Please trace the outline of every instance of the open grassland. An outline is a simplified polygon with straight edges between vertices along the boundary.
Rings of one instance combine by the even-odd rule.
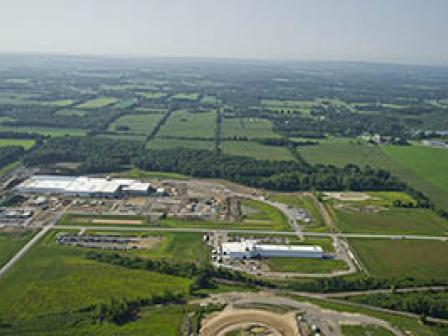
[[[205,96],[201,99],[201,103],[207,105],[216,105],[222,103],[220,102],[222,101],[214,96],[206,95],[208,96]]]
[[[54,241],[55,232],[51,232],[26,255],[15,267],[0,280],[0,318],[1,322],[0,334],[22,334],[26,332],[47,335],[69,334],[73,335],[86,334],[94,334],[98,331],[106,335],[138,335],[142,334],[165,335],[163,329],[169,319],[174,328],[169,326],[166,335],[177,335],[173,330],[179,326],[180,311],[173,311],[174,316],[163,310],[143,312],[143,317],[135,322],[120,326],[107,322],[98,324],[91,315],[93,313],[86,308],[103,303],[107,303],[112,300],[145,298],[169,291],[175,293],[188,293],[190,279],[141,270],[124,268],[87,259],[84,256],[85,250],[77,248],[57,245]]]
[[[178,101],[182,100],[191,101],[195,101],[199,99],[200,95],[200,93],[194,92],[192,93],[177,93],[173,95],[168,99]]]
[[[106,134],[98,134],[97,137],[104,138],[111,138],[116,140],[135,141],[144,143],[146,141],[147,137],[147,136],[143,134],[139,134],[117,133],[114,134],[108,133]]]
[[[152,179],[156,178],[165,179],[187,179],[190,177],[188,176],[176,173],[163,172],[157,171],[147,171],[141,170],[137,168],[132,168],[130,170],[118,173],[112,173],[111,176],[115,176],[122,177],[138,179]]]
[[[423,178],[448,193],[448,150],[444,149],[421,146],[385,146],[384,151],[400,164],[411,170]]]
[[[222,132],[221,136],[224,138],[242,137],[253,138],[276,138],[281,137],[272,131],[272,124],[269,120],[254,118],[225,118],[222,122]]]
[[[300,258],[268,258],[264,261],[272,272],[291,273],[319,274],[329,274],[338,271],[347,270],[348,266],[343,260],[322,259]]]
[[[126,134],[147,135],[151,133],[151,132],[157,124],[160,119],[162,115],[160,114],[129,114],[121,117],[109,125],[108,131],[121,133]]]
[[[403,204],[416,204],[416,201],[411,196],[404,192],[391,192],[387,191],[385,192],[331,192],[319,193],[326,204],[349,206],[361,209],[362,208],[372,206],[377,209],[383,207],[393,207],[395,201],[399,201]]]
[[[336,210],[336,223],[337,227],[341,232],[352,233],[392,234],[440,235],[448,235],[448,221],[439,216],[435,213],[429,210],[423,209],[391,209],[377,212],[356,211]]]
[[[4,265],[32,236],[35,233],[32,231],[18,231],[16,232],[0,232],[0,266]]]
[[[393,336],[393,333],[383,328],[377,326],[363,325],[342,325],[342,331],[344,335],[345,336]]]
[[[146,99],[151,100],[156,100],[161,99],[167,96],[169,94],[166,92],[145,92],[140,95]]]
[[[152,149],[164,149],[181,148],[179,147],[185,148],[200,149],[213,150],[215,147],[215,141],[199,140],[191,140],[165,139],[156,137],[156,138],[147,143],[147,148]]]
[[[28,149],[32,147],[35,143],[35,141],[34,140],[26,139],[1,139],[0,137],[0,147],[9,146],[19,146],[25,148],[23,149]]]
[[[80,104],[76,106],[76,108],[83,109],[95,109],[105,107],[110,105],[118,101],[118,99],[117,98],[109,97],[100,97],[98,98],[92,99]]]
[[[309,211],[310,215],[312,216],[313,222],[311,223],[300,223],[303,227],[305,231],[309,231],[326,232],[329,228],[325,224],[319,210],[310,195],[305,194],[301,193],[273,193],[266,196],[270,199],[282,203],[294,208],[303,208]]]
[[[41,134],[47,136],[53,136],[55,137],[68,135],[71,136],[85,136],[87,131],[83,129],[69,128],[49,128],[43,127],[21,126],[0,126],[0,132],[5,132],[28,133],[36,133]]]
[[[448,277],[448,258],[446,258],[448,251],[448,244],[443,242],[431,241],[401,240],[365,239],[349,239],[350,244],[363,264],[371,274],[380,277],[411,277],[416,279],[429,280],[446,280]]]
[[[172,113],[170,117],[160,130],[158,135],[163,136],[174,136],[189,138],[215,138],[216,120],[216,111],[206,112],[201,112],[193,113],[185,111],[177,111]]]
[[[49,104],[52,105],[59,107],[66,107],[74,104],[77,101],[70,99],[60,99],[58,100],[50,101]]]
[[[407,335],[430,336],[445,336],[448,328],[439,326],[424,325],[416,318],[385,312],[379,311],[364,307],[355,307],[351,305],[343,303],[308,297],[298,296],[291,297],[302,302],[308,302],[320,306],[321,308],[356,314],[363,314],[387,321],[393,326],[399,329]]]
[[[330,139],[318,140],[319,144],[314,146],[297,147],[299,152],[307,162],[314,164],[331,164],[340,167],[350,164],[356,164],[360,166],[371,165],[369,166],[378,167],[384,159],[384,155],[379,147],[363,143],[358,143],[354,140],[350,140],[345,138],[328,138]]]
[[[245,156],[249,156],[261,160],[273,160],[280,161],[282,160],[291,161],[295,160],[289,150],[285,147],[273,146],[269,146],[261,144],[256,142],[250,141],[221,141],[221,147],[224,153],[231,155]]]

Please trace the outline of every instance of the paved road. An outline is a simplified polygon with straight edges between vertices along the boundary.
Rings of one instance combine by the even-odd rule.
[[[133,226],[120,226],[116,225],[112,226],[108,226],[100,225],[102,226],[64,225],[55,225],[54,228],[59,229],[88,229],[97,230],[120,231],[132,231],[167,232],[193,232],[202,233],[213,232],[249,234],[274,235],[296,236],[297,232],[287,231],[253,230],[231,229],[198,228],[178,228],[156,227],[147,227],[143,226],[139,227]],[[400,239],[419,240],[427,240],[448,241],[448,237],[444,236],[429,236],[407,235],[394,235],[372,234],[335,233],[302,232],[304,236],[319,237],[326,237],[333,238],[331,237],[346,238],[370,238],[389,239],[396,240]]]
[[[11,268],[13,267],[18,260],[22,257],[51,229],[51,227],[47,226],[42,229],[29,241],[18,251],[16,255],[15,255],[1,268],[0,269],[0,278]]]

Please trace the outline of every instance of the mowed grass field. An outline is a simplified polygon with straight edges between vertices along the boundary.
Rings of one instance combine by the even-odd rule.
[[[156,137],[156,138],[147,143],[147,148],[152,149],[164,149],[181,148],[179,147],[186,148],[198,149],[215,150],[215,141],[199,140],[191,140],[165,139]]]
[[[161,128],[158,135],[163,136],[174,136],[190,138],[215,138],[216,122],[216,111],[191,113],[186,111],[177,111],[172,113],[170,117]]]
[[[448,244],[444,242],[430,241],[406,240],[363,239],[349,239],[350,244],[361,261],[371,274],[380,277],[412,277],[416,279],[429,280],[446,280],[448,277],[448,258],[446,258],[448,251]]]
[[[341,232],[352,233],[394,234],[439,235],[448,235],[448,221],[439,216],[432,211],[424,209],[391,209],[377,212],[367,212],[357,211],[335,210],[336,223],[337,227]]]
[[[121,117],[109,125],[108,131],[112,132],[116,132],[126,134],[149,135],[156,125],[162,116],[162,114],[129,114]],[[125,127],[129,130],[120,130],[120,127]]]
[[[27,230],[29,231],[7,232],[0,232],[0,266],[4,265],[32,236],[34,233],[34,231]]]
[[[173,307],[148,308],[137,321],[121,326],[106,322],[100,324],[93,319],[91,313],[86,308],[95,305],[125,298],[129,300],[159,295],[167,291],[186,294],[192,280],[175,276],[165,275],[158,273],[120,267],[87,259],[83,256],[87,251],[78,248],[57,245],[54,241],[55,232],[51,232],[40,242],[9,272],[0,281],[0,334],[76,335],[85,334],[118,335],[177,335],[183,309]]]
[[[83,109],[95,109],[105,107],[110,105],[118,101],[118,99],[117,98],[109,97],[100,97],[98,98],[92,99],[82,103],[76,106],[76,108]]]
[[[232,155],[245,156],[249,156],[259,160],[286,161],[294,161],[295,159],[290,152],[286,147],[273,146],[269,146],[265,145],[252,141],[221,141],[221,147],[224,153]]]
[[[370,325],[342,325],[341,328],[343,332],[344,336],[392,336],[395,335],[391,332],[381,327]]]
[[[19,146],[25,148],[23,149],[28,149],[32,147],[35,143],[35,140],[27,139],[0,139],[0,147],[11,146]]]
[[[336,271],[348,270],[348,266],[343,260],[321,259],[291,258],[268,258],[264,261],[269,268],[271,272],[290,273],[320,274],[330,274]]]
[[[400,164],[411,170],[423,178],[448,193],[448,149],[434,148],[422,146],[385,146],[384,151]]]
[[[251,138],[279,138],[280,136],[272,131],[272,124],[269,120],[254,118],[226,118],[222,121],[221,130],[221,138],[237,137],[239,136]]]

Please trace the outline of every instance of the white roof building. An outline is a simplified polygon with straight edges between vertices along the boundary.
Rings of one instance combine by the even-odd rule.
[[[307,258],[322,258],[324,252],[320,246],[292,245],[281,245],[259,244],[254,240],[244,240],[240,242],[230,242],[222,244],[222,253],[232,259],[248,259],[258,257],[284,257]]]
[[[105,178],[65,176],[43,175],[37,175],[29,178],[17,186],[16,190],[20,192],[27,193],[62,194],[77,196],[116,196],[122,194],[148,194],[152,189],[150,183],[145,183],[130,179],[117,179]]]

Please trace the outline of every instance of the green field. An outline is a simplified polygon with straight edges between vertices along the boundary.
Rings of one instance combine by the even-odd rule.
[[[224,138],[245,137],[250,138],[279,138],[280,136],[272,131],[272,124],[269,120],[254,118],[225,118],[222,122],[222,130],[221,137]]]
[[[177,93],[173,95],[168,99],[172,100],[176,100],[178,101],[182,100],[191,101],[195,101],[199,99],[200,95],[200,93],[194,92],[192,93]]]
[[[165,92],[145,92],[140,95],[146,99],[151,100],[156,100],[161,99],[167,96],[169,94]]]
[[[66,107],[74,104],[77,101],[70,99],[62,99],[58,100],[50,101],[49,104],[59,107]]]
[[[36,246],[9,272],[0,281],[0,334],[20,334],[29,333],[43,335],[70,335],[91,334],[114,335],[177,335],[182,312],[177,306],[153,307],[143,310],[141,318],[134,322],[121,326],[108,322],[98,323],[92,317],[92,312],[86,309],[90,306],[108,302],[112,300],[144,298],[167,291],[187,294],[191,280],[179,277],[141,270],[125,268],[95,261],[84,258],[85,250],[72,247],[60,246],[54,243],[54,232],[47,236]]]
[[[68,135],[73,136],[85,136],[87,131],[83,129],[67,128],[49,128],[43,127],[21,126],[0,126],[0,132],[6,132],[29,133],[36,133],[49,136],[53,136],[55,137]]]
[[[118,101],[118,99],[117,98],[109,97],[100,97],[98,98],[92,99],[82,103],[76,106],[76,108],[83,109],[95,109],[105,107],[110,105]]]
[[[342,325],[342,327],[341,328],[344,336],[392,336],[395,335],[391,332],[381,327],[370,325]]]
[[[448,258],[446,258],[448,251],[448,244],[443,242],[431,241],[402,240],[362,239],[349,239],[349,242],[362,263],[372,275],[384,278],[401,278],[410,277],[423,280],[446,280],[448,277]]]
[[[272,272],[291,273],[320,274],[330,274],[336,271],[348,270],[348,266],[345,262],[340,260],[322,259],[291,258],[268,258],[264,261]]]
[[[319,140],[319,145],[315,146],[299,147],[298,150],[305,160],[313,164],[332,164],[336,166],[342,167],[348,164],[354,164],[361,166],[369,165],[375,168],[385,169],[405,182],[414,188],[426,194],[433,202],[442,207],[446,207],[446,199],[448,199],[448,184],[445,172],[448,160],[448,151],[440,152],[443,156],[439,154],[439,149],[413,146],[374,146],[365,144],[364,142],[342,138],[331,138],[324,140]]]
[[[125,115],[116,120],[108,126],[108,131],[112,132],[116,132],[124,134],[149,135],[157,124],[160,119],[162,115],[158,114],[128,114],[130,115]],[[123,127],[127,129],[119,129]]]
[[[32,231],[22,231],[18,232],[12,232],[8,233],[4,232],[0,232],[0,266],[4,265],[32,236],[35,233]]]
[[[161,128],[158,135],[163,136],[174,136],[190,138],[215,138],[216,120],[216,112],[201,112],[193,113],[185,111],[177,111],[173,113],[167,121]]]
[[[0,138],[0,147],[9,146],[20,146],[24,148],[24,149],[28,149],[32,147],[34,145],[35,141],[36,140],[26,139],[4,139]]]
[[[444,149],[419,146],[384,146],[384,151],[400,164],[411,170],[418,175],[448,193],[448,150]]]
[[[181,148],[179,147],[186,148],[198,149],[215,150],[215,141],[199,140],[189,140],[165,139],[156,137],[156,138],[147,143],[147,148],[152,149],[164,149]]]
[[[201,103],[207,105],[216,105],[220,103],[222,101],[214,96],[205,96],[201,99]]]
[[[270,146],[264,145],[256,142],[250,141],[221,141],[221,147],[224,153],[231,155],[245,156],[249,156],[261,160],[287,160],[291,161],[295,160],[291,153],[286,147]]]
[[[337,227],[341,232],[354,233],[393,234],[440,235],[448,235],[448,221],[439,216],[432,211],[423,209],[392,209],[376,212],[336,210],[336,223]]]

